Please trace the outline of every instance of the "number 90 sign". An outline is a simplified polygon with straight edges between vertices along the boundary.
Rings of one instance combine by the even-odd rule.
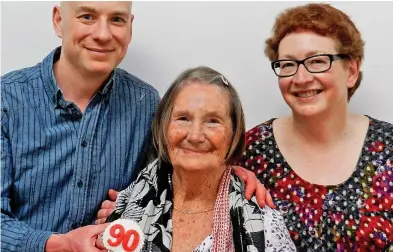
[[[139,252],[142,248],[144,241],[144,236],[142,231],[138,224],[132,220],[124,219],[120,219],[111,223],[105,230],[103,234],[103,242],[105,246],[109,251],[120,252]]]

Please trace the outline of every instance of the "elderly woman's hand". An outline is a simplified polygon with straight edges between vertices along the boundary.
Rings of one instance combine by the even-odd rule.
[[[258,203],[260,207],[264,207],[266,203],[268,207],[275,208],[272,198],[270,194],[266,189],[263,184],[259,181],[253,172],[239,166],[232,166],[234,173],[244,181],[246,185],[245,191],[245,195],[248,200],[250,200],[254,192],[255,192],[256,198]]]
[[[110,189],[108,193],[109,197],[109,200],[106,200],[102,203],[101,208],[98,212],[97,217],[95,224],[101,224],[105,223],[106,219],[113,211],[115,207],[115,203],[119,192],[112,189]]]

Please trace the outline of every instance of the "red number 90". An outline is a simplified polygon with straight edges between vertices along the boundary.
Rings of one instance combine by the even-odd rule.
[[[128,230],[126,233],[124,227],[120,224],[115,224],[110,228],[109,233],[111,237],[115,238],[115,240],[108,239],[108,244],[111,246],[115,247],[122,243],[122,246],[125,251],[133,251],[137,247],[139,243],[140,237],[137,231],[135,230]],[[129,245],[131,236],[133,237],[131,244],[130,243]]]

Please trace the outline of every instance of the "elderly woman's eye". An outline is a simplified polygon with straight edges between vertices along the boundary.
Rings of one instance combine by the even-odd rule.
[[[211,118],[207,121],[210,123],[219,123],[220,121],[216,118]]]
[[[188,118],[185,116],[181,116],[179,117],[175,120],[182,121],[188,121]]]

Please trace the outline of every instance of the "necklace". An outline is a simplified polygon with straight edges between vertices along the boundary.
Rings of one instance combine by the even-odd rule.
[[[173,205],[173,209],[184,214],[199,214],[209,212],[215,209],[214,208],[214,207],[212,208],[200,211],[195,211],[195,212],[184,210],[179,209],[174,206],[174,203]],[[171,176],[172,175],[168,174],[168,180],[171,190],[173,190]]]
[[[174,206],[173,205],[173,209],[179,212],[186,214],[199,214],[208,212],[214,210],[214,207],[210,209],[199,211],[192,212],[192,211],[183,210],[179,209]]]

